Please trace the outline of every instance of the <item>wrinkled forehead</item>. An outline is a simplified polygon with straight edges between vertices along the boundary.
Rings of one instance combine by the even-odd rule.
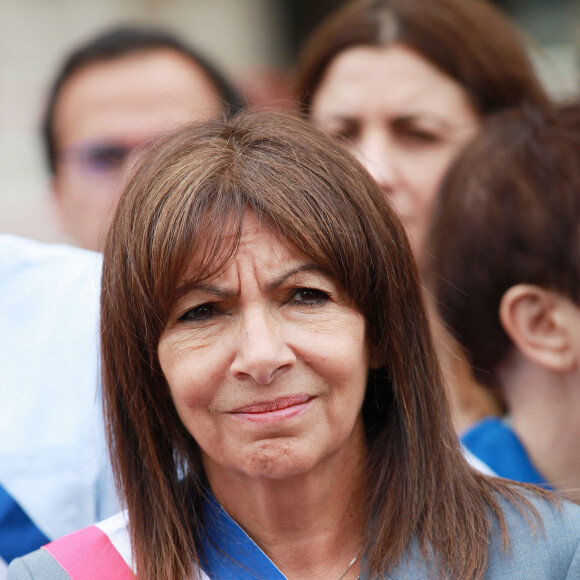
[[[178,285],[178,294],[183,294],[184,288],[221,277],[234,262],[239,262],[246,267],[252,267],[266,275],[281,275],[302,265],[307,264],[317,269],[324,270],[322,266],[317,263],[288,239],[281,231],[250,209],[247,209],[240,220],[236,224],[232,218],[223,231],[214,230],[206,237],[201,237],[198,244],[193,247],[187,258],[187,264],[183,271],[183,275]]]

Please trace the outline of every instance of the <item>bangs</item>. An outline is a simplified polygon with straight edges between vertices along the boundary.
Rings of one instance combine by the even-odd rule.
[[[182,211],[175,211],[172,228],[165,230],[166,238],[160,248],[159,255],[155,256],[155,244],[152,248],[152,257],[162,268],[153,267],[150,271],[159,273],[157,283],[152,284],[156,291],[156,296],[161,299],[160,309],[166,322],[171,307],[187,287],[205,282],[220,275],[228,266],[235,256],[239,247],[244,219],[248,209],[246,198],[237,190],[227,190],[223,187],[215,188],[209,184],[192,194],[184,202],[190,207],[184,207]]]
[[[174,200],[166,204],[172,215],[165,216],[164,208],[158,208],[159,219],[154,228],[165,233],[161,240],[154,231],[150,248],[151,265],[148,271],[158,279],[153,282],[151,301],[156,303],[162,297],[164,316],[169,316],[169,308],[178,298],[185,285],[197,285],[220,275],[232,261],[238,251],[245,216],[250,212],[281,241],[294,247],[331,276],[341,285],[359,310],[365,310],[361,294],[368,294],[370,282],[367,270],[371,258],[365,234],[358,215],[345,202],[343,189],[329,182],[327,175],[322,176],[306,170],[294,168],[295,175],[290,184],[276,172],[265,172],[258,167],[259,159],[253,168],[250,152],[244,160],[245,170],[232,164],[218,177],[191,188],[185,195],[181,191],[179,203]]]

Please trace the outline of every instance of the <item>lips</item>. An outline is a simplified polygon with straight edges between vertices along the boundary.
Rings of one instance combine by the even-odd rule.
[[[240,419],[255,423],[265,423],[283,421],[291,418],[301,413],[308,408],[314,397],[307,395],[294,395],[280,398],[273,401],[267,401],[254,403],[236,409],[230,413]]]

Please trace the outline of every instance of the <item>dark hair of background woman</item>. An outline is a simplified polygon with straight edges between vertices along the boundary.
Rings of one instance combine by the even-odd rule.
[[[342,51],[358,46],[384,47],[397,43],[414,51],[464,88],[475,110],[482,116],[526,102],[537,104],[545,103],[547,98],[525,51],[525,45],[519,33],[496,7],[483,0],[355,0],[346,4],[314,31],[301,53],[298,63],[295,90],[301,112],[308,115],[311,101],[331,61]]]

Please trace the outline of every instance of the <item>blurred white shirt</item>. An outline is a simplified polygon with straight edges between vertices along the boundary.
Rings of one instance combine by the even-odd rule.
[[[98,372],[98,332],[101,255],[62,245],[49,245],[8,235],[0,235],[0,484],[25,511],[35,524],[51,540],[107,517],[118,510],[104,438]]]

